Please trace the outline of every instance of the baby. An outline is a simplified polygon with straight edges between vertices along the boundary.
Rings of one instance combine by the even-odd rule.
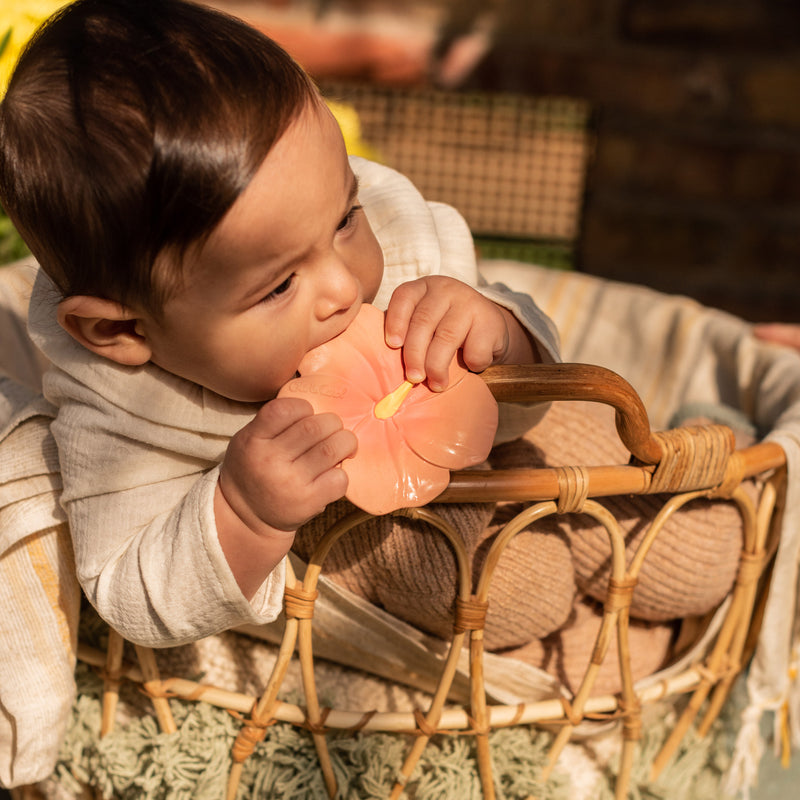
[[[339,128],[305,73],[274,42],[232,18],[181,0],[80,0],[60,12],[37,34],[19,61],[0,109],[0,200],[42,267],[29,309],[31,334],[53,364],[45,379],[44,393],[59,409],[52,430],[57,441],[79,581],[101,615],[127,638],[148,645],[174,645],[245,623],[271,622],[281,609],[285,558],[300,527],[344,496],[347,479],[339,464],[357,449],[357,441],[334,414],[315,414],[305,401],[275,396],[308,351],[344,331],[364,301],[385,309],[386,344],[402,350],[407,379],[444,390],[449,362],[457,355],[475,372],[494,364],[559,360],[554,328],[529,297],[480,282],[467,225],[450,207],[426,203],[404,177],[377,164],[347,157]],[[541,418],[542,408],[527,408],[501,423],[500,438],[513,439]]]

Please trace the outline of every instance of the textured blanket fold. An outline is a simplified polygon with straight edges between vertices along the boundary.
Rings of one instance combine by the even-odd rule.
[[[0,663],[0,704],[4,712],[0,718],[0,785],[13,786],[39,781],[52,772],[68,720],[75,691],[73,675],[75,660],[80,592],[75,574],[70,540],[64,513],[58,502],[61,484],[56,448],[49,427],[55,410],[40,398],[29,399],[30,392],[8,379],[0,379],[0,606],[0,640],[5,644]]]
[[[41,372],[45,363],[26,333],[27,304],[37,267],[30,260],[5,268],[0,275],[0,397],[0,639],[3,643],[0,672],[0,785],[15,786],[39,781],[51,773],[68,720],[75,691],[73,676],[77,637],[79,594],[65,516],[59,504],[61,481],[56,446],[48,428],[56,410],[40,396]]]

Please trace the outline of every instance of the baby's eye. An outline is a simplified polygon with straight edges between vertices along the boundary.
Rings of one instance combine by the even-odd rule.
[[[294,274],[292,274],[276,287],[264,298],[264,302],[268,302],[275,299],[279,296],[287,291],[290,287],[294,278]]]
[[[351,226],[357,213],[363,208],[359,205],[354,205],[341,221],[337,227],[337,232],[343,231]]]

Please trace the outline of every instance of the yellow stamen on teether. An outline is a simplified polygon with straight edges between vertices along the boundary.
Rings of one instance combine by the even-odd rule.
[[[397,412],[404,401],[415,384],[406,380],[394,390],[379,401],[374,408],[374,415],[379,419],[386,419],[391,417]]]

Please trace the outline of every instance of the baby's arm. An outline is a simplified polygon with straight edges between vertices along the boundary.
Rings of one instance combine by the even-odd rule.
[[[222,465],[214,500],[214,510],[220,545],[242,593],[250,599],[289,550],[298,527],[321,512],[327,505],[343,496],[347,486],[347,476],[337,465],[356,452],[357,440],[353,433],[343,429],[341,421],[335,414],[314,414],[310,404],[301,399],[281,398],[265,404],[253,420],[242,428],[231,440]]]
[[[385,329],[387,345],[402,348],[407,378],[415,383],[426,379],[433,390],[446,388],[449,363],[459,350],[467,369],[478,372],[497,364],[530,364],[540,361],[539,352],[530,334],[510,311],[496,304],[463,281],[444,276],[428,276],[399,285],[393,293],[387,309]]]
[[[322,488],[320,497],[314,498],[315,490],[298,488],[297,470],[309,461],[300,445],[286,468],[275,463],[292,449],[292,409],[302,430],[320,425],[322,456],[336,463],[349,453],[350,433],[325,435],[326,418],[306,416],[303,402],[268,403],[254,419],[243,414],[236,434],[236,415],[226,425],[234,430],[231,434],[182,431],[180,450],[166,452],[164,445],[177,443],[169,426],[147,425],[129,415],[114,420],[113,431],[108,428],[114,410],[109,403],[95,395],[96,409],[70,400],[63,405],[52,427],[58,440],[65,485],[64,504],[70,519],[78,574],[88,598],[104,618],[127,639],[151,646],[173,646],[243,624],[261,624],[272,621],[280,611],[284,576],[282,558],[293,542],[293,533],[285,530],[326,504],[325,491],[337,496],[345,490],[336,487],[338,471],[315,484]],[[267,490],[256,484],[225,483],[239,469],[249,469],[249,458],[260,475],[273,469],[286,481],[282,491],[298,493],[290,504],[282,504],[283,516],[261,524],[259,499],[249,496]],[[101,463],[104,469],[94,471],[94,480],[84,480],[88,466]],[[265,479],[272,498],[279,501],[281,489]],[[238,514],[252,513],[252,529],[242,523]],[[278,424],[274,412],[289,409]],[[220,485],[229,493],[221,506]],[[216,460],[228,461],[224,469]]]

